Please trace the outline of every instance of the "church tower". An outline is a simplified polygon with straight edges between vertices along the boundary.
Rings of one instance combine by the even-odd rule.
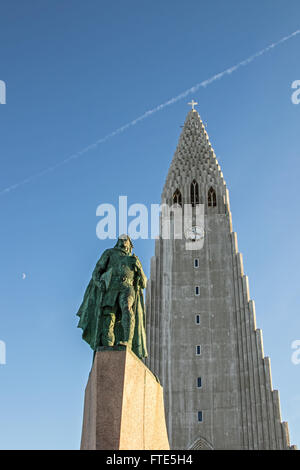
[[[167,239],[160,235],[155,243],[155,255],[151,261],[151,273],[147,289],[147,328],[149,355],[147,365],[159,377],[164,388],[166,417],[171,449],[291,449],[287,422],[282,422],[278,390],[273,390],[269,358],[264,356],[261,330],[256,327],[255,306],[249,295],[248,279],[244,273],[242,255],[238,252],[237,237],[232,228],[228,191],[219,165],[204,126],[192,102],[193,109],[188,113],[163,189],[161,202],[170,205],[174,204],[185,211],[185,204],[190,204],[192,213],[191,223],[181,239],[174,236]],[[203,222],[199,224],[195,215],[196,208],[201,208]],[[195,246],[187,250],[187,242]]]

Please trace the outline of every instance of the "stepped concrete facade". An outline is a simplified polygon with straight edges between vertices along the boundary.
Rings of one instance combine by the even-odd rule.
[[[155,255],[151,261],[151,275],[148,283],[146,300],[147,308],[147,328],[149,355],[147,365],[160,379],[163,386],[169,442],[172,449],[290,449],[288,425],[281,418],[279,394],[272,386],[270,359],[264,355],[261,329],[256,328],[255,305],[249,294],[248,278],[244,273],[242,255],[238,252],[237,237],[232,228],[228,191],[221,170],[198,112],[193,109],[188,114],[169,171],[162,194],[162,203],[180,205],[191,204],[194,212],[199,205],[204,210],[202,243],[191,250],[186,250],[186,239],[164,239],[161,233],[155,244]],[[191,225],[195,224],[195,216],[193,212]]]

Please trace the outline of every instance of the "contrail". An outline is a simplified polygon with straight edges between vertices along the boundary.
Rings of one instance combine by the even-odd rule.
[[[252,55],[246,59],[227,69],[213,76],[212,77],[197,84],[165,102],[147,111],[143,114],[130,122],[118,128],[112,132],[101,138],[94,143],[73,154],[56,164],[30,176],[20,182],[16,183],[1,190],[0,195],[7,193],[31,181],[55,170],[71,161],[80,157],[92,149],[121,133],[159,111],[179,101],[189,95],[195,92],[202,87],[204,88],[214,82],[222,78],[226,75],[230,75],[238,69],[251,63],[252,61],[299,34],[300,34],[300,29],[289,35],[284,37]]]

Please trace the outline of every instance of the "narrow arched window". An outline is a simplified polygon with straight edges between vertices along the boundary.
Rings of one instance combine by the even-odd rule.
[[[196,204],[199,204],[199,186],[195,179],[193,180],[191,184],[190,190],[191,200],[192,207],[195,207]]]
[[[210,187],[208,191],[208,206],[211,207],[215,207],[217,205],[216,194],[215,189],[214,191],[213,187]]]
[[[176,189],[176,190],[173,195],[173,204],[177,204],[181,206],[182,204],[182,196],[180,191],[178,190],[180,189]]]

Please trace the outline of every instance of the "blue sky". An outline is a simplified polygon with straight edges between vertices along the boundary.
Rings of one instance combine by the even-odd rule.
[[[271,357],[273,384],[280,392],[283,419],[289,422],[291,442],[300,445],[300,366],[291,362],[291,342],[300,338],[299,263],[299,139],[300,105],[291,104],[292,82],[300,79],[299,60],[300,34],[242,68],[151,116],[79,157],[0,196],[0,340],[6,342],[7,364],[0,366],[0,447],[4,449],[79,449],[84,391],[92,359],[91,349],[82,340],[75,315],[95,264],[103,250],[113,244],[96,238],[96,207],[102,203],[117,204],[119,195],[128,195],[128,203],[159,203],[162,188],[188,109],[187,103],[192,97],[199,102],[198,111],[204,121],[229,189],[234,230],[238,233],[239,250],[243,253],[245,273],[249,276],[251,297],[256,301],[257,326],[263,329],[265,354]],[[7,85],[7,105],[0,105],[0,191],[54,166],[151,109],[198,83],[232,66],[300,28],[300,5],[298,1],[264,0],[254,2],[185,0],[144,1],[12,0],[0,4],[0,77]],[[137,240],[134,247],[148,273],[154,245],[152,240]]]

